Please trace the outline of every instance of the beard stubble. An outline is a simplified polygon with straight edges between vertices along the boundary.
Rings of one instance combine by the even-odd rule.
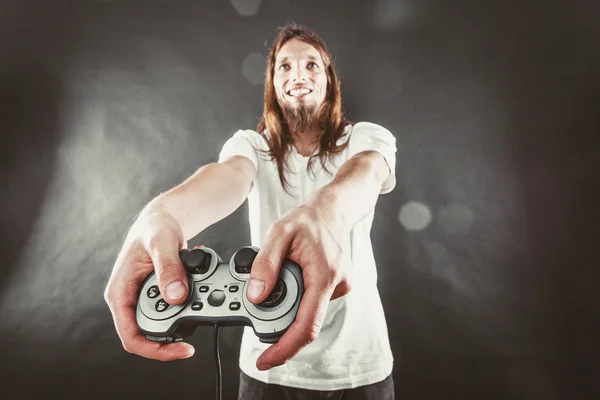
[[[292,107],[286,104],[281,108],[290,133],[294,136],[299,134],[316,130],[317,126],[317,107],[313,104],[306,105],[301,103],[298,107]]]

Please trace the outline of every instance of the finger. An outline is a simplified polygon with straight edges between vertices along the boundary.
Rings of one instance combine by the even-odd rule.
[[[146,246],[153,263],[156,274],[160,292],[167,303],[174,305],[183,303],[187,298],[189,288],[187,278],[179,256],[179,244],[175,235],[170,235],[168,231],[164,231],[152,238]]]
[[[295,321],[278,341],[267,349],[258,359],[256,365],[259,370],[265,370],[285,363],[300,351],[302,348],[311,343],[317,338],[324,320],[329,302],[333,289],[329,288],[324,284],[319,285],[315,284],[307,287],[301,302]]]
[[[124,347],[127,352],[139,355],[146,358],[164,361],[170,361],[178,359],[183,359],[191,357],[195,351],[194,347],[187,343],[182,342],[165,344],[150,341],[145,338],[144,334],[140,331],[135,322],[135,308],[125,305],[118,305],[111,309],[113,315],[115,326]]]
[[[256,304],[262,302],[270,293],[278,278],[281,264],[288,250],[292,237],[291,232],[282,232],[276,228],[264,238],[266,239],[253,262],[247,289],[247,299]]]

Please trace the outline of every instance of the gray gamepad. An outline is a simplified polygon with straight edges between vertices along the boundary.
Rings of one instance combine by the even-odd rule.
[[[189,297],[182,305],[170,305],[164,301],[159,291],[156,275],[153,271],[144,281],[139,295],[136,311],[137,324],[148,340],[160,342],[178,342],[191,335],[199,325],[213,325],[217,323],[221,326],[250,325],[261,342],[274,343],[278,341],[295,319],[304,290],[304,286],[301,268],[295,263],[285,258],[281,266],[279,279],[268,297],[261,303],[256,305],[248,301],[246,295],[246,287],[252,265],[258,251],[257,247],[247,246],[236,251],[230,262],[223,262],[216,252],[209,248],[204,247],[192,250],[182,249],[179,254],[189,280]]]

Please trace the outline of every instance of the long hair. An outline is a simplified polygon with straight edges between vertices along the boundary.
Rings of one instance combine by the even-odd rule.
[[[273,78],[277,54],[283,45],[289,40],[294,38],[302,41],[312,46],[318,50],[323,60],[327,77],[327,90],[325,98],[317,112],[319,135],[318,139],[319,149],[317,153],[309,157],[307,168],[307,172],[311,172],[314,158],[318,157],[324,170],[330,174],[326,166],[327,160],[344,150],[348,144],[348,140],[338,147],[337,142],[344,134],[344,129],[347,124],[354,125],[354,122],[347,119],[343,116],[340,83],[334,67],[333,59],[324,42],[315,32],[305,27],[292,23],[280,28],[269,51],[265,76],[264,93],[264,109],[256,130],[264,138],[268,145],[269,151],[256,149],[260,152],[269,156],[271,160],[275,160],[277,165],[280,180],[283,188],[289,194],[288,188],[289,184],[284,174],[284,170],[289,171],[287,156],[293,144],[292,134],[289,130],[278,101],[273,82]]]

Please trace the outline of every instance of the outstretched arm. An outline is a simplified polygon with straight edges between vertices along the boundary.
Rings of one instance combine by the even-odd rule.
[[[293,357],[300,349],[314,341],[319,334],[330,300],[343,296],[350,291],[351,283],[341,267],[349,261],[348,246],[349,234],[353,226],[373,210],[383,184],[391,172],[383,156],[376,151],[366,151],[357,154],[342,165],[332,182],[317,191],[307,199],[303,205],[290,211],[270,227],[263,244],[253,264],[247,295],[252,303],[259,303],[265,299],[272,289],[277,279],[281,262],[286,257],[302,266],[305,285],[305,292],[295,321],[279,341],[264,352],[257,361],[257,368],[263,370],[283,364]]]
[[[144,279],[152,271],[156,272],[159,287],[164,299],[171,304],[182,304],[187,298],[189,287],[178,253],[187,240],[208,226],[227,216],[243,203],[251,186],[254,170],[252,162],[243,157],[235,156],[221,162],[205,165],[184,182],[157,197],[143,210],[130,230],[116,261],[104,294],[105,300],[112,313],[116,329],[125,349],[129,352],[150,358],[164,361],[190,357],[193,353],[193,347],[187,343],[179,343],[167,345],[146,340],[136,324],[135,313],[139,290]]]
[[[349,232],[360,220],[373,211],[383,184],[391,172],[385,160],[381,154],[375,151],[366,151],[357,154],[342,165],[332,182],[316,192],[307,200],[306,204],[323,209],[326,214],[330,214],[332,219],[339,219],[341,224],[345,226],[345,230]]]
[[[142,211],[132,230],[139,227],[140,235],[147,231],[154,221],[173,220],[174,224],[182,242],[187,241],[211,225],[226,217],[236,210],[245,200],[250,190],[255,169],[251,161],[242,156],[233,156],[219,163],[211,163],[203,166],[183,182],[154,198]]]

